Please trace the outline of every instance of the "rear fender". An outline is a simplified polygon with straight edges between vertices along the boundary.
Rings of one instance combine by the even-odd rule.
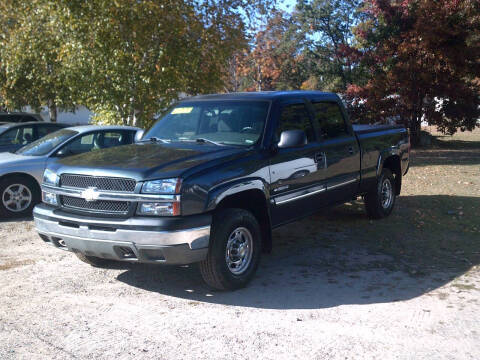
[[[395,180],[396,195],[399,195],[401,191],[402,181],[401,163],[400,156],[400,151],[397,149],[389,149],[381,153],[378,160],[376,174],[378,179],[384,168],[389,168],[392,172],[394,174]]]

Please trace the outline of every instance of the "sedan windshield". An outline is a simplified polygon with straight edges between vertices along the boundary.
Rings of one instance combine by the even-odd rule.
[[[191,102],[183,102],[170,109],[167,114],[160,118],[148,132],[144,135],[143,139],[147,139],[166,141],[188,141],[220,145],[231,145],[250,146],[258,142],[263,131],[269,107],[269,103],[265,101],[193,101]]]
[[[23,147],[15,153],[29,156],[42,156],[47,154],[59,145],[63,143],[77,134],[79,132],[67,129],[63,129],[58,131],[51,133],[42,138],[31,143]]]

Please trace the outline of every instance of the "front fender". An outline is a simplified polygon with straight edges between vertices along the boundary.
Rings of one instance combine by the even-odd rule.
[[[246,191],[251,190],[258,190],[262,191],[265,196],[265,198],[268,202],[269,196],[266,184],[262,179],[256,178],[252,178],[250,179],[244,179],[233,181],[226,183],[220,185],[214,188],[209,191],[207,200],[206,205],[206,211],[211,211],[215,209],[221,201],[229,196]]]

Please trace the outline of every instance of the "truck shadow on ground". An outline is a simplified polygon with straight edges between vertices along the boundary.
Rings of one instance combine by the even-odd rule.
[[[478,241],[480,234],[472,224],[471,233],[462,233],[459,229],[470,229],[470,221],[474,221],[476,209],[480,208],[480,198],[441,196],[406,196],[398,198],[397,208],[390,218],[375,222],[370,222],[364,214],[361,202],[347,204],[278,229],[274,233],[274,252],[264,256],[255,278],[248,287],[232,292],[214,291],[204,284],[196,265],[181,267],[164,267],[145,265],[132,265],[117,277],[119,281],[145,290],[192,301],[269,309],[307,309],[326,308],[346,304],[363,304],[393,302],[415,298],[444,285],[468,271],[471,267],[480,263],[480,245]],[[463,220],[445,211],[447,209],[459,204],[469,215]],[[419,216],[413,209],[428,209],[435,214],[430,221],[428,216]],[[415,223],[417,216],[424,225],[419,228]]]

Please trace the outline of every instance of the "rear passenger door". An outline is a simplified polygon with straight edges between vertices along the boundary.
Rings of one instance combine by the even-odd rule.
[[[313,100],[312,104],[315,114],[316,119],[320,127],[320,136],[322,145],[322,149],[326,157],[327,195],[329,204],[350,200],[356,193],[358,189],[360,174],[360,149],[352,128],[347,123],[342,109],[337,102],[331,101],[317,101]]]
[[[316,129],[313,124],[311,114],[308,110],[306,104],[302,99],[281,105],[276,124],[273,143],[278,144],[282,132],[288,130],[303,130],[306,134],[308,143],[304,146],[292,148],[278,148],[270,160],[271,196],[271,217],[273,226],[307,215],[317,210],[321,201],[325,202],[323,198],[326,189],[323,156]]]

